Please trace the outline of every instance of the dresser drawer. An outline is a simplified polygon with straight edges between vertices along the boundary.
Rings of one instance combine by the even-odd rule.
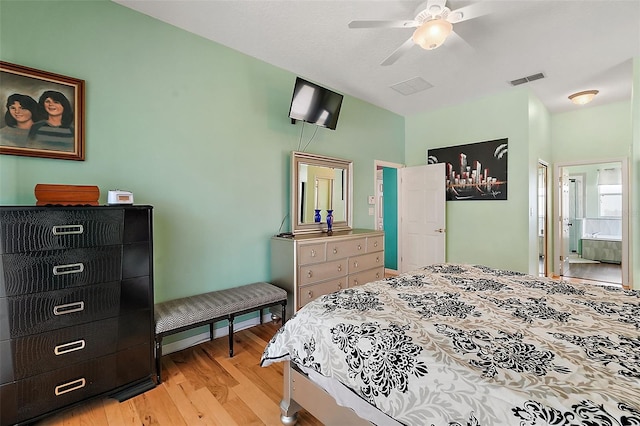
[[[89,397],[103,393],[113,388],[116,382],[116,354],[77,364],[19,381],[15,383],[12,390],[17,404],[17,421],[23,421],[60,407],[75,403]],[[12,401],[7,401],[9,406]]]
[[[384,265],[384,258],[382,252],[375,252],[373,253],[367,254],[359,256],[356,256],[349,258],[349,274],[358,273],[358,272]]]
[[[325,243],[319,243],[315,244],[309,244],[299,245],[298,250],[298,264],[301,265],[323,262],[326,260],[325,247]]]
[[[384,248],[384,237],[385,236],[381,235],[379,236],[371,237],[367,237],[367,253],[382,251]]]
[[[18,380],[81,362],[87,359],[104,356],[116,351],[118,340],[118,317],[77,326],[64,328],[45,333],[27,336],[13,340],[0,341],[0,354],[3,360],[3,364],[12,360],[15,374],[12,378],[10,370],[2,368],[0,372],[0,383]]]
[[[116,372],[116,381],[115,386],[118,387],[130,383],[144,379],[149,379],[153,373],[154,369],[153,360],[153,344],[146,343],[122,350],[117,352],[116,357],[117,361]]]
[[[342,277],[342,278],[305,286],[299,289],[298,309],[315,299],[323,295],[338,291],[347,287],[347,277]]]
[[[349,275],[349,287],[353,287],[364,284],[370,282],[376,281],[384,278],[384,268],[383,266],[373,269],[368,270],[357,274]]]
[[[341,260],[314,265],[307,265],[299,267],[299,285],[302,286],[333,278],[337,278],[341,276],[345,276],[347,273],[347,259]]]
[[[0,318],[8,318],[5,324],[0,324],[0,340],[24,336],[117,316],[119,312],[120,288],[120,282],[111,282],[63,290],[39,293],[14,297],[0,298]]]
[[[11,253],[97,246],[122,244],[123,235],[123,210],[119,209],[47,209],[17,210],[9,209],[0,211],[0,253]]]
[[[0,276],[0,297],[64,289],[84,285],[119,280],[121,275],[122,246],[108,246],[90,248],[6,254],[1,255]]]
[[[352,239],[327,243],[327,260],[333,260],[355,255],[366,253],[366,238],[359,238],[357,239]]]

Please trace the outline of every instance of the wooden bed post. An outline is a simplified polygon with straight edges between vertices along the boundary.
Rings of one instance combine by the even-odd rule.
[[[281,421],[284,426],[294,426],[297,422],[298,416],[298,412],[302,407],[292,399],[294,383],[292,382],[290,361],[285,361],[283,367],[283,398],[280,404],[281,414]],[[283,317],[283,323],[284,321],[284,315]]]

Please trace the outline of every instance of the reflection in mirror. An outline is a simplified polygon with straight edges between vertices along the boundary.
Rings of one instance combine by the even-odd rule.
[[[352,164],[350,161],[300,152],[293,152],[292,157],[292,221],[294,234],[326,231],[326,216],[328,210],[332,210],[334,219],[333,230],[351,229],[350,205]]]

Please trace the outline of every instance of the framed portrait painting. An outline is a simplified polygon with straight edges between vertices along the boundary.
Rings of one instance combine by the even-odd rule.
[[[85,95],[84,80],[74,78],[0,61],[0,97],[4,111],[0,115],[0,154],[72,160],[85,160],[84,116],[84,99]]]

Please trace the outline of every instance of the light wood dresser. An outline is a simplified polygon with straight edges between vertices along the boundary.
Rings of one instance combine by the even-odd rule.
[[[271,269],[272,283],[287,290],[289,296],[287,305],[288,317],[307,303],[322,295],[384,278],[384,233],[380,231],[354,229],[349,231],[334,232],[330,237],[325,234],[313,234],[297,235],[290,238],[271,237]]]

